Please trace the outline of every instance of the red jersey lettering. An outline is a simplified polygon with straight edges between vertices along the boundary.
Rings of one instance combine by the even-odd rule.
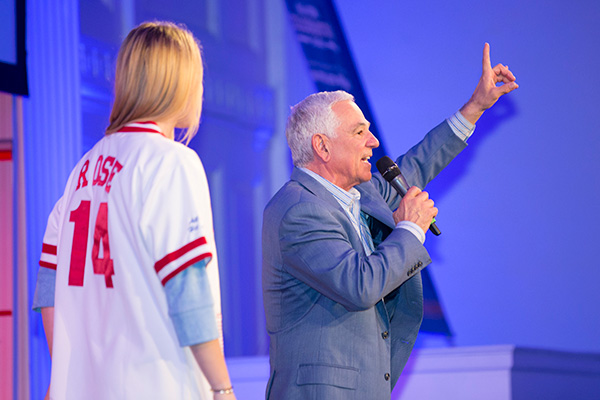
[[[77,190],[82,187],[86,187],[88,185],[88,181],[86,177],[86,174],[89,167],[89,160],[86,160],[80,171],[78,179],[78,183],[76,189]]]

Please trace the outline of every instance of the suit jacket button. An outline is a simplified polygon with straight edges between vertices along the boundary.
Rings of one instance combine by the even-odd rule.
[[[387,339],[389,337],[389,333],[388,331],[384,331],[382,334],[382,338],[385,339]]]
[[[422,261],[419,261],[417,265],[419,266],[417,267],[421,267],[423,265]]]
[[[389,373],[385,373],[384,378],[386,381],[389,381],[390,377],[390,374]]]

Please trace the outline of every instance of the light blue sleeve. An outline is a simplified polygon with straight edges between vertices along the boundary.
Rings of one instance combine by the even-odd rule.
[[[213,301],[206,270],[207,260],[202,260],[179,273],[166,283],[165,288],[169,311],[169,315],[174,325],[180,346],[189,346],[210,341],[218,338],[219,336],[213,305]]]
[[[55,283],[56,277],[56,270],[48,268],[40,267],[38,272],[35,291],[32,305],[32,309],[37,312],[41,312],[41,308],[54,306]]]

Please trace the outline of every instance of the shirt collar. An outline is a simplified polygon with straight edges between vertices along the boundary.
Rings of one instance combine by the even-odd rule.
[[[297,167],[299,169],[315,179],[318,182],[324,186],[334,197],[342,207],[346,209],[351,210],[354,203],[360,205],[360,201],[361,195],[359,191],[354,187],[347,191],[332,183],[330,181],[316,173],[315,172],[303,167]]]
[[[155,122],[151,121],[146,121],[142,122],[132,122],[125,125],[117,132],[149,132],[156,133],[160,134],[164,136],[159,126]]]

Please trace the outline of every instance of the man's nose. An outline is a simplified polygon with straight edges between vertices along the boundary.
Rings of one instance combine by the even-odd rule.
[[[370,130],[368,132],[370,136],[368,141],[367,142],[367,147],[371,148],[375,148],[379,147],[379,141]]]

